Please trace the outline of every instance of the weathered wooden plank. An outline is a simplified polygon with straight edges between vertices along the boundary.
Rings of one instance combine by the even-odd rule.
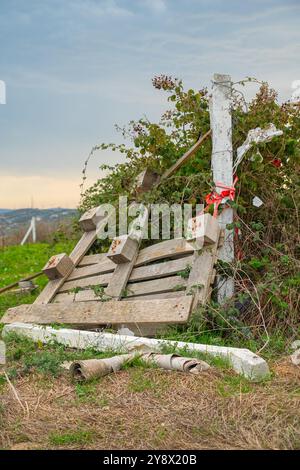
[[[72,292],[73,293],[60,293],[55,296],[53,303],[57,303],[61,302],[66,303],[71,303],[75,301],[79,302],[96,301],[101,301],[101,298],[95,294],[95,292],[91,289],[81,291],[76,294]],[[168,299],[185,296],[185,291],[183,290],[181,291],[176,291],[164,292],[148,294],[140,296],[135,296],[125,297],[120,300],[122,301],[130,301],[138,299],[138,300],[163,299]]]
[[[183,271],[191,265],[193,260],[193,256],[186,256],[186,257],[154,264],[145,266],[138,267],[134,268],[129,278],[129,282],[142,281],[159,278],[176,274]]]
[[[68,278],[68,281],[85,278],[85,277],[89,277],[95,275],[103,274],[111,272],[113,272],[116,266],[113,262],[104,255],[104,259],[102,259],[99,263],[81,267],[77,268],[76,267]]]
[[[106,289],[105,292],[108,296],[119,300],[122,296],[127,283],[130,276],[138,254],[138,245],[137,243],[136,252],[132,260],[127,263],[122,264],[118,264],[115,269],[111,276],[110,280]]]
[[[166,258],[174,258],[193,253],[194,249],[192,245],[188,243],[185,239],[170,239],[172,240],[167,240],[154,245],[152,245],[141,250],[138,257],[135,265],[136,267],[141,265],[159,260]]]
[[[194,247],[183,239],[172,239],[145,248],[140,251],[134,267],[137,267],[166,258],[177,258],[194,253]],[[106,254],[86,255],[79,264],[79,267],[74,269],[74,270],[67,280],[72,280],[79,279],[93,275],[102,274],[113,271],[115,268],[115,264],[107,258]]]
[[[185,256],[185,257],[160,263],[144,266],[134,268],[130,276],[129,281],[146,280],[175,274],[180,271],[185,269],[192,261],[192,256]],[[104,274],[113,272],[115,265],[113,262],[106,263],[102,262],[101,264],[88,266],[83,268],[76,268],[69,277],[67,282],[90,277],[94,275]],[[94,284],[87,284],[90,285],[97,285],[97,279],[93,279]],[[81,286],[81,284],[74,283],[71,288],[75,286]]]
[[[75,298],[75,293],[73,292],[67,292],[63,293],[60,293],[56,294],[52,301],[52,303],[64,302],[65,303],[70,303],[74,302]]]
[[[163,292],[150,294],[146,294],[141,296],[137,296],[125,297],[120,300],[122,301],[131,301],[136,299],[141,300],[162,299],[168,299],[180,297],[185,296],[185,290],[181,290],[183,291],[177,291]]]
[[[74,268],[74,264],[70,257],[65,253],[52,256],[42,270],[45,275],[51,280],[53,280],[67,276],[70,271]]]
[[[120,235],[122,236],[115,237],[112,242],[109,250],[107,254],[107,257],[116,264],[121,264],[130,262],[136,256],[137,248],[138,241],[131,239],[129,235]]]
[[[42,324],[63,323],[78,325],[120,324],[135,323],[139,324],[148,323],[164,323],[173,324],[186,323],[190,316],[192,301],[192,296],[186,296],[180,298],[170,299],[136,300],[129,302],[117,302],[113,301],[103,302],[89,302],[85,303],[75,302],[71,304],[66,304],[62,303],[42,305],[24,305],[9,309],[2,319],[3,323],[12,323],[17,322]]]
[[[144,207],[137,219],[133,221],[128,238],[132,240],[134,244],[133,247],[131,258],[127,263],[119,264],[116,267],[114,271],[107,287],[105,291],[106,295],[116,300],[120,300],[122,296],[127,283],[137,259],[139,251],[139,247],[143,236],[144,227],[146,227],[148,223],[148,217],[149,213],[147,207]]]
[[[97,264],[102,262],[104,258],[107,259],[106,254],[107,253],[96,253],[98,254],[85,255],[82,259],[78,264],[78,267],[90,266],[91,265]]]
[[[192,266],[193,256],[184,256],[186,257],[160,263],[134,268],[130,274],[129,283],[171,276],[185,270],[187,267]],[[112,273],[107,273],[105,274],[95,275],[73,280],[69,280],[71,276],[68,279],[59,290],[60,293],[69,291],[73,289],[91,286],[104,286],[108,285],[112,278]],[[86,269],[85,267],[80,269]]]
[[[79,224],[84,231],[86,232],[96,230],[97,226],[98,223],[106,218],[106,216],[102,215],[100,210],[99,212],[99,207],[94,207],[83,214],[79,220]]]
[[[87,277],[85,278],[72,281],[67,280],[61,287],[59,290],[59,293],[65,292],[78,288],[82,288],[90,286],[107,286],[110,281],[112,277],[112,273],[106,273],[108,274],[104,274],[96,276]]]
[[[213,279],[215,274],[214,267],[216,261],[217,255],[217,251],[218,241],[215,245],[208,247],[204,249],[200,252],[195,252],[191,271],[188,279],[186,291],[187,294],[194,294],[193,309],[195,309],[199,305],[203,305],[208,301],[210,293],[211,283]]]
[[[191,158],[201,146],[206,139],[211,135],[211,130],[210,130],[204,134],[183,156],[179,158],[175,164],[172,167],[165,171],[160,180],[161,181],[171,176],[177,171],[179,170],[179,168]]]
[[[73,262],[75,267],[79,263],[81,259],[94,242],[97,236],[96,231],[91,231],[89,232],[85,232],[71,253],[70,258]],[[66,276],[63,278],[57,279],[49,282],[35,301],[34,304],[47,304],[52,300],[56,293],[64,283],[68,276]],[[72,268],[69,274],[72,272]]]
[[[180,276],[172,276],[168,277],[168,273],[166,271],[166,266],[163,267],[165,274],[163,280],[160,278],[146,281],[144,276],[147,276],[147,271],[139,273],[140,268],[136,268],[135,273],[132,271],[132,277],[126,288],[124,287],[120,297],[135,295],[147,294],[149,292],[166,292],[180,285],[185,286],[187,281]],[[81,299],[88,300],[93,300],[93,298],[87,298],[86,292],[91,291],[90,297],[93,297],[93,289],[88,290],[88,286],[106,286],[112,281],[112,273],[96,276],[94,276],[74,281],[68,281],[60,288],[59,293],[67,292],[73,290],[86,288],[76,293],[75,300]],[[150,274],[150,279],[155,275],[152,271],[152,277]],[[109,296],[106,289],[105,294]],[[142,282],[136,282],[141,280]],[[137,281],[133,282],[133,280]]]
[[[157,279],[141,282],[129,283],[126,287],[123,297],[128,297],[141,295],[145,295],[153,293],[167,292],[171,290],[184,290],[187,284],[187,280],[182,278],[181,276],[172,276],[170,277],[165,277],[162,281],[161,279]]]
[[[157,183],[159,179],[159,175],[155,172],[148,168],[145,170],[137,176],[135,183],[135,189],[136,193],[141,194],[148,191]]]

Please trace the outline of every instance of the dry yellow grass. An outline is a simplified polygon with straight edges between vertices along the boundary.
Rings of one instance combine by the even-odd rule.
[[[0,447],[7,449],[52,449],[56,448],[75,449],[267,449],[295,449],[300,447],[300,369],[285,360],[273,365],[273,379],[261,384],[250,384],[230,371],[212,369],[197,376],[156,370],[130,369],[106,377],[92,384],[79,386],[70,382],[69,377],[50,378],[34,373],[13,381],[24,408],[14,399],[8,385],[2,390],[0,416]]]

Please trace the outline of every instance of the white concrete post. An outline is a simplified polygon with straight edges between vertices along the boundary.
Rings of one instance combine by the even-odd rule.
[[[30,234],[32,233],[33,243],[37,242],[36,241],[36,218],[34,217],[32,217],[30,225],[27,232],[26,233],[21,242],[20,245],[24,245],[28,239]]]
[[[33,243],[36,243],[36,217],[32,217],[32,233]]]
[[[232,86],[230,75],[214,74],[213,80],[212,95],[210,103],[210,115],[212,134],[212,170],[214,183],[222,183],[227,186],[232,186],[233,182],[233,164],[232,141],[232,125],[231,108]],[[234,231],[226,229],[226,225],[233,223],[233,210],[228,207],[223,209],[218,219],[222,229],[225,229],[225,238],[223,246],[219,249],[218,258],[229,263],[234,260]],[[221,276],[217,276],[218,302],[221,303],[227,298],[232,297],[234,292],[234,280],[230,278],[225,279]],[[222,192],[221,188],[215,187],[218,193]],[[226,198],[223,203],[228,199]]]

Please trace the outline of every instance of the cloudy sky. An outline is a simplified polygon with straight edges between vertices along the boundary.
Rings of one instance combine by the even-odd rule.
[[[121,141],[114,128],[114,123],[123,124],[144,114],[151,119],[157,119],[164,106],[163,96],[151,87],[151,76],[164,73],[182,78],[187,86],[200,87],[209,86],[213,72],[230,73],[235,81],[251,75],[268,81],[279,91],[281,100],[291,97],[291,81],[300,79],[299,55],[300,51],[300,0],[254,0],[247,2],[236,0],[105,0],[0,0],[0,80],[5,81],[7,89],[7,104],[0,106],[0,207],[18,208],[33,205],[41,208],[58,206],[73,207],[78,203],[80,178],[84,159],[93,145],[103,141]],[[88,184],[101,174],[97,169],[101,163],[116,162],[117,156],[99,153],[90,167]]]

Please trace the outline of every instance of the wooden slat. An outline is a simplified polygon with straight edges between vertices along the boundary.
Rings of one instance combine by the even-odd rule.
[[[119,300],[122,296],[135,263],[138,253],[139,244],[137,243],[136,247],[136,251],[134,255],[132,260],[126,263],[118,264],[112,274],[105,292],[108,296]]]
[[[206,139],[211,135],[211,130],[210,130],[204,134],[183,156],[179,158],[175,164],[172,167],[165,171],[160,180],[161,181],[171,176],[177,171],[179,170],[179,168],[191,158],[201,146]]]
[[[192,265],[192,269],[190,273],[187,285],[186,293],[188,294],[192,293],[194,297],[193,309],[195,309],[198,305],[206,303],[209,298],[212,279],[214,275],[214,266],[217,257],[217,253],[218,241],[214,246],[208,247],[204,249],[200,253],[196,252],[194,254],[194,260]]]
[[[170,239],[150,246],[140,250],[135,266],[136,267],[166,258],[175,258],[193,253],[194,249],[193,246],[183,239]],[[108,268],[108,263],[104,265],[104,258],[106,258],[106,254],[94,254],[85,256],[79,264],[79,268],[74,270],[74,275],[80,274],[81,267],[90,267],[91,271],[86,271],[87,275],[94,274],[101,274],[103,267]],[[99,272],[96,267],[92,269],[91,266],[99,264]],[[116,266],[111,262],[112,269]]]
[[[192,256],[185,256],[185,257],[160,263],[137,267],[134,268],[130,276],[129,281],[145,280],[171,275],[185,269],[192,261]],[[116,265],[109,260],[109,263],[102,262],[98,265],[93,265],[82,268],[75,269],[69,277],[68,281],[80,279],[102,274],[112,272]],[[76,285],[80,285],[77,282]],[[72,284],[73,287],[76,284]]]
[[[104,254],[104,259],[102,259],[99,263],[88,266],[83,267],[75,268],[71,274],[68,278],[68,281],[85,278],[86,277],[113,272],[116,266],[116,264],[114,263],[108,258]]]
[[[194,249],[192,245],[188,243],[185,239],[170,239],[151,246],[147,247],[140,251],[137,261],[135,265],[136,267],[141,265],[159,260],[166,258],[174,258],[194,253]]]
[[[73,292],[67,292],[65,293],[60,293],[56,294],[52,302],[53,303],[63,302],[66,303],[72,303],[75,299],[75,293]]]
[[[59,293],[65,292],[78,288],[82,288],[90,286],[107,286],[110,281],[112,277],[112,273],[108,273],[108,274],[99,275],[97,276],[93,276],[77,280],[72,281],[68,281],[68,280],[63,284],[59,290]]]
[[[129,280],[128,287],[131,290],[132,283],[140,281],[145,281],[153,279],[158,279],[172,276],[179,273],[189,266],[192,268],[193,256],[187,256],[187,257],[146,266],[139,267],[132,270]],[[78,288],[85,288],[91,286],[106,286],[112,281],[112,273],[108,273],[95,276],[86,277],[82,279],[77,279],[73,281],[67,280],[59,290],[59,294],[65,292]],[[165,278],[163,281],[159,281],[160,283],[165,284]]]
[[[128,284],[126,291],[127,297],[142,295],[145,295],[153,293],[167,292],[176,288],[179,290],[184,290],[187,284],[187,280],[182,278],[181,276],[170,276],[172,277],[167,277],[162,280],[160,279],[148,280],[150,281],[132,283]],[[181,289],[178,288],[181,287]]]
[[[131,273],[129,280],[130,284],[132,282],[142,281],[164,277],[167,277],[178,273],[187,267],[192,265],[193,260],[193,256],[186,256],[186,257],[155,264],[134,268]],[[98,285],[101,286],[106,286],[112,280],[112,273],[110,273],[93,276],[85,277],[79,279],[71,280],[71,275],[59,290],[60,293],[69,291],[72,289]],[[81,270],[86,270],[86,268],[80,268],[79,271]]]
[[[152,280],[143,282],[131,283],[127,285],[122,294],[123,297],[129,298],[133,296],[144,296],[150,294],[172,291],[176,294],[177,288],[185,289],[187,284],[187,280],[179,276],[173,276],[164,278],[163,282],[159,279]],[[80,302],[96,300],[101,298],[95,294],[93,289],[86,289],[80,291],[75,294],[75,302]]]
[[[71,253],[70,257],[74,264],[76,266],[84,255],[94,242],[97,236],[95,231],[91,231],[83,234],[82,238],[79,241]],[[68,276],[64,276],[66,277],[60,279],[54,280],[49,282],[35,301],[34,304],[47,304],[52,300],[56,293],[64,283]],[[69,275],[72,271],[71,269]]]
[[[129,279],[129,282],[141,281],[159,278],[173,275],[185,270],[187,267],[192,265],[193,260],[193,256],[188,256],[186,257],[155,264],[134,268]]]
[[[135,323],[139,324],[148,323],[164,323],[173,324],[186,323],[190,316],[192,301],[192,296],[186,296],[181,298],[171,299],[137,300],[130,302],[117,302],[113,301],[105,302],[91,302],[85,303],[75,302],[71,304],[67,303],[40,305],[34,304],[30,306],[24,305],[9,309],[2,319],[3,323],[10,323],[17,322],[43,324],[60,323],[66,323],[72,325],[82,325],[117,324]]]
[[[95,254],[89,255],[84,256],[78,265],[80,267],[92,265],[96,264],[101,263],[104,258],[106,258],[106,254],[104,253],[99,253]]]
[[[120,300],[122,296],[132,271],[135,265],[139,252],[139,248],[142,240],[143,232],[144,227],[148,225],[148,207],[146,207],[144,211],[140,212],[138,218],[134,221],[129,234],[127,238],[130,239],[133,245],[131,250],[130,259],[127,263],[118,264],[114,271],[107,287],[105,293],[116,300]]]
[[[140,300],[162,299],[168,299],[180,297],[185,296],[185,290],[181,290],[183,291],[176,291],[156,293],[143,295],[141,296],[137,296],[125,297],[120,300],[122,301],[132,301],[137,299]]]
[[[100,297],[95,295],[94,291],[90,289],[79,292],[82,294],[79,296],[73,293],[60,293],[55,296],[53,303],[61,303],[59,302],[67,303],[71,303],[75,301],[79,301],[83,302],[88,301],[97,301],[95,300],[101,301]],[[181,291],[176,291],[157,293],[150,294],[139,296],[125,297],[120,300],[122,301],[142,300],[159,299],[167,299],[181,297],[185,295],[185,291],[183,290]]]

